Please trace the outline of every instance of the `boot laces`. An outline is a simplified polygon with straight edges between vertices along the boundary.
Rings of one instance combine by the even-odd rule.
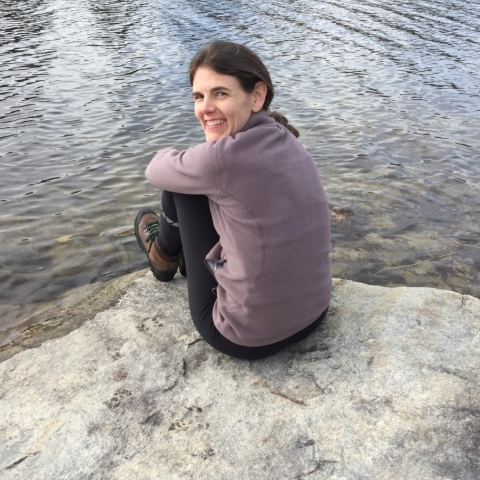
[[[148,249],[148,253],[150,253],[150,251],[158,235],[159,231],[159,221],[155,220],[145,224],[143,228],[146,233],[148,233],[148,234],[145,240],[149,245]]]

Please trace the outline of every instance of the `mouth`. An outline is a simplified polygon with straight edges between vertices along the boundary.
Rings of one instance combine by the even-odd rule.
[[[215,127],[223,124],[227,122],[226,121],[225,119],[217,119],[213,120],[209,120],[205,121],[206,126],[209,127]]]

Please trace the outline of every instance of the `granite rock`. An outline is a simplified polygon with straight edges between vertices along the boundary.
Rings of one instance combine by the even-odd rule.
[[[385,288],[336,279],[331,307],[325,323],[309,338],[270,358],[254,362],[231,359],[211,349],[196,333],[189,317],[185,280],[178,276],[171,283],[161,284],[146,272],[123,290],[116,304],[105,302],[105,308],[66,336],[44,342],[41,346],[20,352],[0,364],[0,478],[5,479],[136,479],[254,480],[261,479],[439,479],[472,480],[480,478],[480,300],[456,293],[426,288]]]

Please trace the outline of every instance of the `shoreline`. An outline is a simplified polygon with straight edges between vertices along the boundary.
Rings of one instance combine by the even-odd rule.
[[[146,268],[105,282],[89,284],[74,288],[54,299],[39,303],[23,306],[0,305],[0,317],[5,318],[5,315],[15,315],[15,323],[9,327],[0,329],[0,363],[20,352],[27,349],[39,347],[42,343],[48,340],[62,337],[77,329],[87,321],[92,319],[98,313],[114,305],[131,283],[144,275],[150,269]]]
[[[0,305],[0,318],[5,318],[6,315],[15,315],[15,323],[0,330],[0,363],[24,350],[39,347],[46,341],[62,337],[79,328],[86,322],[94,318],[96,314],[114,306],[132,283],[150,273],[149,267],[141,270],[112,279],[106,282],[89,284],[74,288],[54,299],[35,304],[22,306]],[[350,280],[345,281],[373,287],[392,289],[400,288],[436,290],[442,292],[450,292],[476,299],[478,298],[471,295],[433,287],[424,287],[400,285],[396,286],[372,285]],[[172,283],[182,282],[186,284],[186,280],[177,273]],[[344,280],[333,277],[334,284]]]

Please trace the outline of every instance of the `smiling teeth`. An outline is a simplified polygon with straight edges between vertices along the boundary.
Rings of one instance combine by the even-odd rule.
[[[226,121],[224,120],[211,120],[206,122],[208,126],[214,126],[222,124]]]

